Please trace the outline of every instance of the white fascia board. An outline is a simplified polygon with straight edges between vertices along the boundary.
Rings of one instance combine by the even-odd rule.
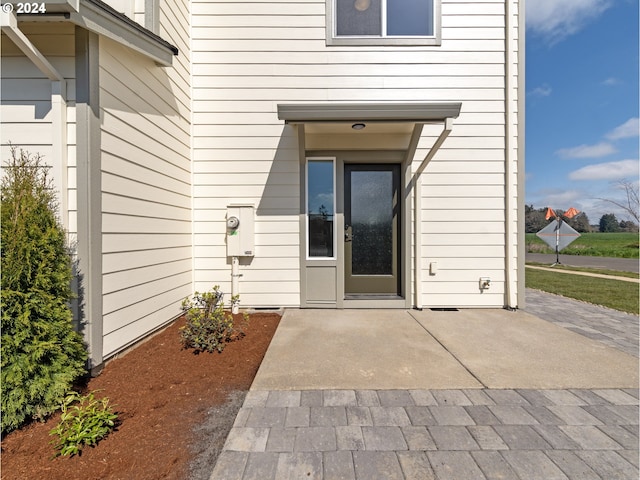
[[[99,35],[109,38],[146,56],[163,66],[172,66],[173,56],[178,55],[178,49],[149,30],[114,9],[100,0],[44,0],[48,14],[23,14],[18,16],[19,21],[68,21]]]
[[[427,123],[442,122],[446,118],[458,118],[461,107],[461,102],[421,103],[337,103],[300,104],[278,104],[278,118],[290,124],[321,122],[404,122]]]

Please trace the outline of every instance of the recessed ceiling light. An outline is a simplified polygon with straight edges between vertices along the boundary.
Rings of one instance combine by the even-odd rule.
[[[366,124],[362,123],[355,123],[352,125],[352,129],[357,130],[361,130],[365,128],[366,126]]]

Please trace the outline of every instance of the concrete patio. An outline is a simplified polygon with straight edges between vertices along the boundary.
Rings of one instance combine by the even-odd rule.
[[[638,480],[638,357],[631,345],[638,336],[638,317],[541,293],[528,308],[544,312],[544,320],[529,313],[498,310],[424,311],[373,310],[367,311],[287,310],[211,475],[211,480],[287,479],[360,480],[467,480],[478,479],[551,480],[619,479]]]

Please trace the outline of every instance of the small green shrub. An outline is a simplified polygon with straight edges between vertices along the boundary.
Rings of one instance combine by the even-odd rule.
[[[244,313],[244,322],[240,325],[234,325],[234,318],[232,314],[224,310],[223,295],[218,286],[214,286],[213,291],[202,293],[196,292],[192,297],[184,299],[182,303],[182,308],[185,312],[186,322],[180,332],[183,348],[194,348],[194,353],[218,351],[222,352],[226,344],[242,336],[244,327],[249,319]],[[232,303],[239,301],[237,296],[232,299]]]
[[[79,454],[84,446],[95,446],[99,441],[107,436],[116,426],[117,415],[112,410],[108,398],[94,399],[94,391],[83,397],[78,392],[71,392],[65,398],[61,406],[62,413],[60,423],[50,431],[50,435],[57,435],[58,438],[51,442],[57,451],[57,456],[71,456]]]
[[[12,431],[31,419],[42,419],[57,409],[75,380],[86,373],[85,367],[86,353],[82,338],[73,328],[69,301],[72,297],[71,284],[71,263],[65,232],[58,222],[56,195],[48,175],[48,168],[39,156],[12,147],[10,160],[4,165],[1,186],[1,290],[0,295],[1,313],[1,428],[3,433]]]

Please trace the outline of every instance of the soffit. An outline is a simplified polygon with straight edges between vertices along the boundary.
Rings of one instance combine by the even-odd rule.
[[[415,149],[423,125],[444,123],[447,118],[458,118],[462,104],[459,102],[419,103],[334,103],[294,104],[278,104],[278,118],[288,124],[299,125],[304,128],[305,148],[309,150],[339,149],[368,150],[406,150],[410,156]],[[365,127],[357,130],[351,127],[355,124],[364,124]]]
[[[100,0],[44,0],[46,14],[19,14],[17,17],[19,21],[39,22],[67,21],[93,32],[111,39],[143,54],[164,66],[170,66],[174,56],[178,54],[178,49],[162,38]]]

